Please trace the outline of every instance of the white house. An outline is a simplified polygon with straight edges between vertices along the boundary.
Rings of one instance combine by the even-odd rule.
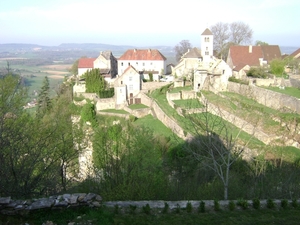
[[[125,70],[122,75],[117,78],[114,82],[115,95],[115,99],[116,105],[120,105],[128,103],[128,104],[132,104],[134,103],[134,99],[139,93],[141,89],[141,76],[139,72],[132,66],[130,64]]]
[[[166,57],[156,49],[130,49],[125,52],[118,60],[118,75],[122,75],[129,66],[133,66],[137,72],[138,72],[144,76],[149,74],[150,72],[154,75],[163,74],[166,72]]]
[[[79,77],[83,75],[86,71],[97,68],[101,69],[100,70],[100,74],[106,78],[104,79],[111,79],[115,77],[117,73],[117,60],[113,55],[111,51],[103,51],[105,52],[100,52],[99,56],[96,58],[80,58],[78,64],[78,75]]]

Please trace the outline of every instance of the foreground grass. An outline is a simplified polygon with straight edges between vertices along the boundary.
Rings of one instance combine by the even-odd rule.
[[[0,224],[42,224],[50,220],[54,224],[95,224],[112,225],[116,224],[131,225],[137,224],[140,225],[146,225],[154,224],[159,225],[176,224],[201,224],[209,225],[220,224],[241,224],[245,225],[250,224],[262,225],[269,224],[276,224],[280,225],[285,224],[299,224],[300,216],[299,209],[273,210],[269,209],[257,210],[252,209],[231,211],[226,211],[198,213],[196,208],[190,213],[183,209],[165,213],[158,211],[151,210],[149,214],[144,213],[136,210],[136,212],[129,212],[116,214],[113,209],[106,208],[92,209],[85,207],[78,209],[70,209],[55,211],[56,210],[37,211],[25,216],[0,216]]]

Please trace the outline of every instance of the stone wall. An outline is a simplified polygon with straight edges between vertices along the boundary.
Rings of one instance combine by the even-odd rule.
[[[191,136],[190,134],[186,134],[182,128],[177,124],[175,120],[166,115],[156,102],[154,101],[143,93],[140,93],[139,96],[141,99],[142,104],[146,105],[151,108],[152,108],[155,115],[154,116],[158,118],[164,125],[168,127],[179,137],[185,140],[190,138]]]
[[[109,109],[115,109],[115,99],[113,98],[96,98],[94,99],[96,108],[97,111]]]
[[[297,79],[291,77],[290,80],[291,86],[293,87],[300,88],[300,82],[299,78]]]
[[[102,207],[102,197],[96,194],[91,193],[87,194],[83,193],[77,193],[75,194],[66,194],[54,196],[51,196],[47,198],[43,198],[27,200],[14,200],[9,197],[0,197],[0,210],[1,214],[8,215],[23,215],[30,212],[35,210],[46,209],[59,209],[73,207],[87,206],[94,207]]]
[[[149,114],[151,114],[151,109],[149,108],[137,109],[133,110],[126,106],[125,105],[124,110],[128,112],[132,115],[138,118],[141,118]]]
[[[228,91],[231,92],[237,93],[253,99],[257,101],[259,103],[271,108],[279,110],[280,109],[287,108],[293,111],[294,112],[300,113],[300,100],[294,97],[283,94],[262,88],[255,86],[250,86],[236,83],[232,82],[228,82]]]

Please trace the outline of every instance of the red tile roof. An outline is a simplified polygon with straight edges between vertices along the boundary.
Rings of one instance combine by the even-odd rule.
[[[249,50],[249,46],[231,46],[229,52],[232,62],[234,66],[241,65],[258,66],[260,65],[259,60],[259,58],[263,58],[262,52],[260,46],[252,46],[252,51]]]
[[[93,64],[96,59],[97,58],[80,58],[78,64],[78,68],[93,68],[94,66],[94,64]]]
[[[162,61],[166,60],[165,56],[162,55],[158,50],[154,49],[129,49],[131,50],[127,50],[119,59],[120,60],[164,60]]]
[[[298,49],[291,54],[291,56],[296,57],[294,58],[299,58],[300,56],[300,48]]]
[[[229,52],[229,57],[231,58],[233,66],[240,66],[244,65],[255,66],[260,66],[260,62],[259,59],[261,58],[266,61],[269,62],[274,59],[277,58],[281,58],[281,53],[278,45],[269,45],[265,46],[231,46]]]

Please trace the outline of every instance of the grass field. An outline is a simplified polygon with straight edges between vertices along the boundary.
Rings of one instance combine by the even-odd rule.
[[[300,99],[300,90],[299,88],[289,87],[285,87],[285,89],[281,89],[278,87],[263,87],[265,88],[269,90],[270,90],[284,94],[292,96],[297,98]]]
[[[176,225],[184,224],[185,225],[213,225],[217,224],[236,225],[265,225],[269,224],[278,225],[294,225],[299,224],[300,217],[300,213],[299,209],[290,208],[285,210],[281,209],[266,209],[256,210],[252,209],[229,211],[214,211],[202,213],[197,213],[197,209],[194,209],[194,212],[188,213],[185,208],[166,213],[157,210],[151,209],[149,214],[143,213],[140,209],[133,212],[123,213],[118,213],[114,212],[114,209],[108,208],[93,209],[87,207],[83,207],[79,209],[73,208],[73,209],[45,211],[46,210],[37,211],[30,215],[20,216],[6,216],[0,215],[0,224],[44,224],[48,221],[52,221],[47,224],[74,224],[91,224],[114,225],[167,225],[171,224]]]

